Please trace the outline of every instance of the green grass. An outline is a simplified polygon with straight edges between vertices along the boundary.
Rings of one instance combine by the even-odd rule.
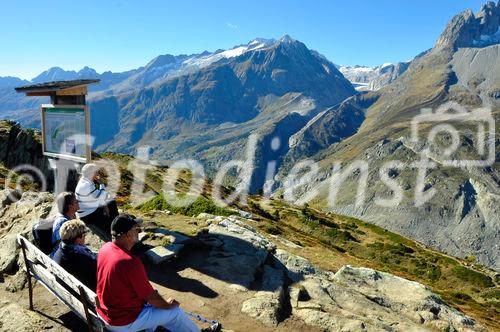
[[[31,180],[25,176],[20,176],[7,168],[0,161],[0,189],[6,189],[5,187],[6,183],[6,179],[9,178],[9,188],[13,190],[16,185],[20,185],[22,191],[38,191],[41,185],[35,181]]]
[[[402,236],[384,229],[378,226],[369,223],[363,222],[363,226],[367,228],[373,232],[384,237],[393,242],[409,245],[412,245],[412,241],[407,239]]]
[[[208,213],[216,215],[227,216],[236,214],[235,212],[218,206],[213,202],[202,196],[198,197],[194,202],[186,206],[176,206],[169,203],[163,194],[159,194],[152,198],[146,202],[138,206],[138,209],[143,212],[155,210],[168,210],[174,213],[181,214],[188,216],[196,216],[202,213]]]
[[[452,271],[456,277],[473,285],[481,287],[493,287],[494,284],[491,278],[479,272],[470,269],[463,266],[455,266]]]
[[[275,225],[265,225],[263,228],[264,231],[269,234],[275,235],[279,235],[283,233],[283,232],[280,227],[279,227]]]
[[[279,214],[278,216],[272,214],[266,210],[261,207],[260,204],[252,200],[249,200],[248,202],[248,206],[253,213],[261,216],[267,219],[272,220],[276,220],[279,218]]]

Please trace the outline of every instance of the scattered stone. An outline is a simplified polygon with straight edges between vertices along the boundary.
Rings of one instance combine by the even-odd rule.
[[[206,258],[206,269],[211,275],[228,282],[230,291],[248,293],[249,298],[242,304],[241,311],[271,327],[275,327],[284,317],[287,296],[285,291],[289,292],[290,305],[294,319],[301,319],[307,324],[326,331],[361,331],[365,330],[410,331],[435,330],[444,331],[484,331],[473,320],[445,304],[439,296],[423,285],[388,274],[370,269],[345,266],[335,274],[315,268],[307,259],[278,248],[266,237],[258,233],[255,228],[244,224],[248,221],[239,216],[229,217],[214,216],[208,229],[208,234],[199,240],[211,246]],[[8,233],[0,239],[0,267],[4,278],[4,289],[15,292],[26,287],[26,276],[21,268],[15,275],[3,274],[3,272],[13,272],[22,259],[15,244],[15,234],[22,234],[31,239],[31,221],[47,217],[52,207],[52,195],[45,193],[24,193],[18,202],[13,202],[0,209],[0,222],[8,227]],[[54,327],[54,322],[44,323],[43,317],[33,312],[29,312],[14,304],[2,302],[0,306],[0,330],[40,330]],[[160,246],[146,252],[146,256],[156,264],[166,261],[179,254],[190,237],[155,227],[149,229],[151,236],[169,239],[172,243],[167,246]],[[296,283],[287,288],[287,277]],[[267,259],[274,252],[273,260]],[[147,237],[144,232],[140,238]],[[279,237],[272,237],[282,242]],[[258,288],[257,292],[249,291]]]
[[[305,275],[312,275],[321,272],[313,266],[308,260],[304,258],[290,253],[286,251],[281,249],[277,249],[274,255],[277,261],[276,264],[282,265],[284,270],[286,270],[289,278],[294,282],[296,282],[303,279]]]
[[[175,256],[175,252],[174,252],[170,250],[165,247],[160,247],[160,246],[148,250],[145,254],[154,264],[159,264],[166,261],[171,259]]]
[[[211,219],[215,218],[215,215],[203,212],[201,213],[195,218],[200,219]]]
[[[203,244],[216,248],[221,247],[223,244],[222,240],[219,239],[215,237],[202,237],[199,239]]]
[[[225,219],[216,224],[212,224],[207,228],[211,238],[217,238],[222,244],[214,243],[219,246],[210,251],[206,260],[206,272],[215,275],[222,280],[249,288],[254,281],[255,276],[265,263],[269,252],[275,249],[275,245],[266,238],[258,233],[252,228],[243,224],[239,225],[229,219]]]
[[[166,237],[167,236],[163,233],[154,233],[153,235],[154,237],[162,239]],[[170,239],[176,240],[175,239],[173,236],[169,236],[169,240]]]
[[[297,304],[295,308],[300,309],[309,309],[321,311],[322,309],[322,305],[318,303],[302,302],[297,302]]]
[[[280,302],[278,299],[274,298],[272,293],[268,292],[258,292],[255,297],[245,301],[242,306],[241,312],[247,314],[247,315],[256,319],[268,326],[275,327],[279,323],[278,316],[278,310],[280,306]]]
[[[239,292],[248,292],[248,289],[245,287],[241,285],[237,284],[232,284],[228,286],[230,290],[231,289]]]
[[[184,244],[173,243],[165,247],[167,249],[173,252],[176,256],[180,254],[180,253],[183,249],[184,248]]]
[[[184,243],[190,239],[189,237],[176,232],[175,232],[160,228],[156,228],[153,232],[154,232],[156,236],[169,236],[171,240],[170,243],[175,244]]]
[[[301,289],[297,287],[289,287],[289,292],[290,304],[292,308],[296,308],[298,307],[298,303],[301,291]]]
[[[223,220],[218,224],[221,226],[228,228],[232,227],[232,224],[234,224],[242,227],[252,231],[255,231],[255,229],[247,225],[241,221],[235,218],[229,217],[228,218]]]
[[[180,254],[184,247],[186,241],[190,240],[190,238],[186,236],[179,233],[160,228],[157,228],[150,230],[150,237],[154,239],[159,239],[164,242],[168,242],[169,244],[165,246],[158,246],[147,251],[146,255],[154,264],[158,264],[171,259],[176,256]]]
[[[241,251],[246,247],[240,247],[237,245],[228,244],[229,241],[225,241],[222,247],[211,251],[205,261],[204,272],[232,284],[238,284],[248,289],[250,288],[254,281],[256,271],[260,269],[265,262],[267,257],[267,252],[253,249],[247,245],[248,252]],[[233,248],[238,251],[232,253],[226,249],[229,248]]]
[[[248,219],[252,219],[253,217],[252,213],[245,211],[241,210],[237,210],[237,211],[241,217]]]

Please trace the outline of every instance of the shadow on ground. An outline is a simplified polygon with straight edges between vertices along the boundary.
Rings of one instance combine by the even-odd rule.
[[[290,284],[291,280],[295,281],[302,280],[303,276],[299,273],[290,271],[277,259],[272,254],[272,250],[256,248],[252,243],[236,237],[218,234],[201,234],[186,241],[184,249],[178,257],[171,261],[155,265],[148,261],[144,253],[152,247],[142,244],[133,250],[142,260],[145,264],[149,279],[153,282],[165,287],[182,292],[189,292],[207,298],[214,298],[218,296],[217,292],[197,280],[181,276],[179,272],[189,268],[227,283],[239,285],[251,290],[260,291],[275,291],[284,283],[270,283],[263,280],[264,267],[267,266],[282,272],[285,284]]]

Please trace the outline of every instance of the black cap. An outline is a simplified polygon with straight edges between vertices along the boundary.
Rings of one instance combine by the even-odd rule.
[[[126,233],[136,225],[138,225],[138,223],[135,218],[134,219],[131,215],[125,214],[119,214],[113,221],[111,225],[111,234],[116,237],[122,235]]]

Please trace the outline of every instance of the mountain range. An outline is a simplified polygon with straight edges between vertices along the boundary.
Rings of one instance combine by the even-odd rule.
[[[357,95],[330,109],[308,123],[295,139],[296,144],[289,151],[281,168],[283,178],[292,165],[306,155],[320,163],[321,173],[303,189],[304,193],[317,191],[316,204],[335,212],[358,217],[399,233],[411,237],[440,250],[461,257],[472,256],[480,262],[498,270],[500,266],[499,229],[500,184],[499,149],[500,141],[497,134],[488,141],[494,146],[494,161],[487,167],[450,167],[439,154],[428,155],[435,165],[429,170],[423,188],[417,188],[417,171],[408,166],[427,155],[426,150],[435,151],[451,143],[450,137],[415,144],[411,138],[411,121],[425,109],[435,110],[451,101],[471,110],[484,107],[489,110],[495,127],[499,126],[500,98],[500,46],[497,39],[500,19],[500,5],[489,2],[476,14],[469,10],[456,15],[447,26],[432,49],[417,56],[409,65],[406,71],[391,83],[377,91]],[[354,172],[343,185],[341,194],[334,207],[328,205],[329,182],[325,181],[331,173],[335,162],[340,161],[348,165],[358,160],[365,160],[369,165],[364,206],[355,206],[358,183]],[[402,186],[403,199],[390,209],[375,204],[377,197],[390,197],[391,192],[380,180],[379,169],[386,163],[394,160],[404,162],[405,167],[388,174]],[[459,123],[460,134],[464,136],[457,150],[451,157],[460,160],[477,158],[473,152],[480,144],[476,129]],[[431,199],[421,206],[415,206],[414,192],[421,189],[426,193],[434,193]],[[355,134],[340,140],[338,131],[346,128]],[[427,123],[421,130],[424,138],[432,127]],[[357,113],[362,119],[361,125],[355,126],[360,122],[352,119]]]
[[[376,67],[358,66],[337,66],[340,72],[355,86],[356,90],[361,91],[378,90],[384,86],[392,82],[404,72],[408,68],[409,62],[400,62],[396,64],[386,63]]]
[[[374,68],[337,66],[317,52],[287,35],[279,39],[257,39],[231,49],[190,55],[160,55],[142,67],[122,73],[99,73],[87,66],[78,72],[52,68],[33,79],[31,83],[62,79],[99,78],[101,83],[91,87],[89,96],[92,132],[96,137],[93,149],[134,154],[142,146],[149,145],[152,158],[168,163],[174,160],[192,158],[201,161],[211,176],[225,160],[244,158],[248,136],[256,133],[255,162],[250,189],[256,194],[270,180],[275,194],[281,195],[286,186],[286,176],[296,163],[307,158],[318,162],[321,170],[302,190],[303,194],[318,193],[310,203],[334,212],[354,216],[415,239],[425,244],[459,257],[474,256],[479,262],[495,269],[500,270],[499,192],[500,178],[497,153],[493,164],[485,167],[460,168],[447,166],[439,157],[433,155],[434,168],[428,171],[424,192],[435,192],[433,198],[421,206],[415,206],[413,196],[416,189],[415,171],[409,168],[391,171],[391,179],[401,184],[404,197],[395,208],[379,207],[375,199],[382,194],[390,196],[391,192],[380,180],[379,170],[387,161],[400,160],[408,164],[419,161],[424,150],[435,151],[450,137],[438,137],[441,141],[415,143],[409,139],[411,121],[424,108],[436,109],[446,103],[454,102],[468,108],[489,107],[497,128],[500,108],[499,49],[500,3],[487,2],[476,14],[469,10],[455,16],[446,27],[434,46],[418,55],[412,61],[384,65]],[[27,98],[15,93],[11,87],[31,82],[9,77],[0,79],[0,117],[19,121],[26,126],[39,126],[37,107],[44,99]],[[370,165],[364,206],[355,206],[357,173],[353,173],[342,187],[342,194],[333,207],[328,204],[328,181],[337,160],[346,165],[362,159]],[[470,127],[459,127],[465,138],[453,156],[457,158],[474,157],[473,151],[479,144]],[[273,179],[265,179],[268,162],[274,162],[278,173]],[[422,132],[427,135],[432,127],[426,125]],[[494,144],[498,152],[499,139],[495,137]]]

